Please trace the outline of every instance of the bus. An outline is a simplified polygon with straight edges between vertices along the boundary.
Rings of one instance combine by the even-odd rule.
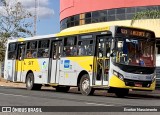
[[[70,87],[78,87],[78,90],[84,95],[92,95],[95,90],[104,89],[108,90],[109,93],[115,93],[117,97],[123,97],[128,94],[130,89],[139,90],[151,91],[155,89],[155,77],[156,79],[155,70],[155,59],[156,61],[155,52],[155,35],[153,31],[138,28],[123,26],[109,26],[105,25],[97,26],[96,27],[92,26],[82,25],[82,26],[70,28],[60,32],[56,34],[43,36],[38,36],[27,38],[21,38],[16,40],[12,40],[8,41],[6,53],[5,62],[4,78],[10,81],[17,82],[22,82],[26,83],[26,88],[29,90],[37,90],[41,89],[42,85],[49,85],[54,87],[58,91],[65,92],[69,91]]]
[[[160,38],[156,38],[156,50],[157,48],[156,52],[157,50],[156,55],[156,88],[160,88]]]

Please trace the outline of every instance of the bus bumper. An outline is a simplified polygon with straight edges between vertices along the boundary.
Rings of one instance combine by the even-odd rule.
[[[149,87],[135,86],[126,86],[125,82],[117,77],[116,76],[112,76],[109,81],[109,87],[120,88],[129,89],[142,90],[146,90],[151,91],[155,90],[155,87],[156,81],[152,82]]]

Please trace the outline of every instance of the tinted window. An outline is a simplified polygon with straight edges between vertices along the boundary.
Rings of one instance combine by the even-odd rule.
[[[116,9],[116,14],[124,14],[125,12],[125,8],[118,8],[120,9]]]
[[[91,13],[90,12],[85,14],[85,18],[91,18]]]
[[[75,36],[72,36],[64,38],[64,45],[63,52],[63,56],[76,56],[77,54],[77,45],[76,47],[77,43],[77,37]]]
[[[48,40],[42,40],[40,41],[39,42],[38,53],[38,57],[47,58],[49,57],[49,45],[50,41]]]
[[[11,43],[9,44],[8,53],[8,59],[16,59],[16,50],[17,44],[15,43]]]
[[[135,13],[135,8],[126,8],[126,13]]]
[[[37,56],[37,41],[32,41],[27,43],[27,47],[26,58],[36,58]]]
[[[115,13],[115,9],[110,9],[112,10],[108,10],[108,15],[114,15]]]

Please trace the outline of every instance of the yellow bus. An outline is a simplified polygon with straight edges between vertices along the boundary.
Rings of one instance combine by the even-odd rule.
[[[138,28],[121,26],[114,26],[100,25],[95,27],[83,25],[67,29],[59,33],[52,35],[41,36],[26,38],[21,38],[17,40],[12,40],[8,41],[6,53],[5,62],[4,78],[10,81],[17,82],[22,82],[26,83],[26,88],[29,90],[36,90],[41,89],[41,86],[45,84],[55,87],[57,91],[61,91],[65,92],[69,91],[70,87],[77,87],[83,95],[89,95],[93,94],[95,90],[102,89],[107,89],[109,92],[114,93],[119,97],[123,97],[127,95],[130,89],[151,91],[155,89],[155,76],[156,78],[155,69],[155,35],[153,31]]]

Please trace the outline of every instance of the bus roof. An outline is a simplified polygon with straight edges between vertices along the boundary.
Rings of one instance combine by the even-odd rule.
[[[118,25],[109,25],[108,23],[104,22],[100,23],[96,23],[84,25],[72,27],[66,29],[61,31],[61,32],[54,34],[44,35],[31,37],[25,38],[21,38],[10,40],[8,40],[9,44],[11,42],[17,42],[32,40],[36,39],[49,38],[64,36],[71,35],[83,34],[93,32],[97,32],[110,30],[111,27],[122,27],[133,28],[140,29],[153,32],[153,31],[141,28],[128,26]]]
[[[87,33],[92,32],[105,31],[110,29],[109,26],[105,25],[101,23],[97,23],[93,24],[90,24],[78,26],[68,28],[68,29],[63,30],[59,33],[56,35],[59,36],[73,35]]]
[[[11,42],[20,42],[24,41],[33,40],[45,38],[51,38],[56,37],[56,34],[50,34],[48,35],[44,35],[31,37],[25,38],[21,38],[8,40],[9,44]]]
[[[58,36],[60,36],[73,35],[86,33],[90,32],[94,32],[103,31],[110,30],[110,27],[123,27],[130,28],[141,29],[147,31],[153,32],[153,31],[142,28],[129,26],[119,25],[111,25],[105,22],[101,22],[103,23],[96,23],[84,25],[72,27],[66,29],[61,31],[61,32],[56,34],[58,38]]]

